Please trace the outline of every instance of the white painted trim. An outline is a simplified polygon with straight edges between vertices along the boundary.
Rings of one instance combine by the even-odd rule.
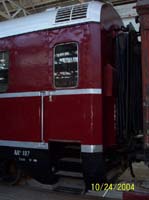
[[[91,94],[102,94],[102,89],[72,89],[70,90],[59,90],[48,92],[46,94],[46,96],[52,95],[51,96],[66,95],[76,95]]]
[[[103,152],[103,145],[81,145],[81,152],[84,153],[92,153]]]
[[[10,98],[27,97],[32,97],[49,96],[71,95],[75,95],[92,94],[102,94],[102,89],[98,88],[100,89],[94,88],[90,88],[88,89],[74,89],[62,90],[48,91],[44,91],[40,92],[42,91],[28,92],[24,92],[8,93],[0,93],[0,99],[3,98]]]
[[[41,96],[41,92],[37,91],[38,92],[22,92],[8,93],[0,93],[0,98],[11,98],[26,97],[32,97]]]
[[[37,149],[41,149],[41,150],[43,149],[48,150],[48,143],[40,142],[34,142],[18,141],[2,140],[0,140],[0,147],[9,147],[24,148]],[[84,153],[92,153],[103,152],[103,145],[81,145],[81,152]]]
[[[5,21],[0,23],[0,38],[4,38],[9,36],[13,36],[26,33],[42,30],[49,29],[66,26],[74,25],[87,22],[96,22],[100,23],[101,11],[103,5],[104,4],[98,1],[90,1],[92,2],[88,2],[88,4],[87,17],[85,18],[72,20],[64,22],[61,22],[55,23],[56,15],[59,8],[55,8],[49,9],[48,10],[44,12],[31,15],[23,17]]]
[[[39,149],[47,149],[48,151],[48,143],[34,142],[15,141],[4,140],[0,140],[0,146],[3,147],[1,146],[6,147],[13,147],[24,148]]]

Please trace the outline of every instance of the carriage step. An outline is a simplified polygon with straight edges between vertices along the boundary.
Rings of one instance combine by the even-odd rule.
[[[65,177],[69,177],[81,179],[83,178],[83,174],[78,172],[66,171],[58,171],[54,174],[56,175]]]
[[[80,150],[81,149],[80,145],[68,145],[64,148],[69,149]]]
[[[60,159],[59,160],[57,164],[57,170],[60,171],[67,171],[78,172],[82,172],[82,160],[80,158],[68,157],[64,157]]]
[[[65,158],[61,158],[60,161],[68,162],[81,163],[83,161],[79,158],[67,157],[63,157]]]
[[[83,190],[83,189],[71,187],[59,186],[55,188],[54,191],[59,192],[63,192],[73,194],[82,194]]]

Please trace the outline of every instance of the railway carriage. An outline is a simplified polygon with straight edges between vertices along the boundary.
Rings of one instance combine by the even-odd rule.
[[[91,188],[91,183],[101,182],[106,179],[108,169],[107,160],[109,160],[107,152],[114,155],[118,147],[116,130],[115,99],[115,39],[117,32],[123,24],[118,15],[110,4],[102,3],[98,1],[89,2],[65,7],[51,8],[42,13],[32,15],[0,23],[0,133],[0,154],[1,166],[7,166],[7,172],[12,173],[11,169],[15,162],[17,167],[28,173],[43,183],[54,183],[59,175],[64,171],[68,172],[73,170],[77,173],[82,172],[87,188]],[[15,177],[12,181],[16,181]]]

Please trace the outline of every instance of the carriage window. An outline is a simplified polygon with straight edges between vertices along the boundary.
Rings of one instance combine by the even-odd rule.
[[[0,92],[5,92],[7,90],[8,84],[8,75],[9,59],[9,53],[5,51],[4,52],[0,52]]]
[[[78,47],[76,43],[70,43],[68,44],[64,44],[58,45],[55,47],[54,66],[54,79],[55,87],[59,88],[66,87],[76,87],[78,82]]]

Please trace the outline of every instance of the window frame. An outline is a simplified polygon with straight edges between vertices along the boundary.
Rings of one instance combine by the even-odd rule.
[[[7,85],[5,91],[1,91],[1,90],[0,88],[0,93],[4,93],[8,91],[9,85],[9,78],[10,64],[10,51],[8,50],[0,50],[0,54],[3,53],[5,53],[5,51],[8,55],[8,75],[7,73],[8,77]],[[1,87],[1,82],[0,85]]]
[[[77,88],[79,85],[79,76],[80,78],[79,73],[79,59],[80,61],[79,56],[79,46],[78,42],[74,41],[70,42],[67,42],[59,43],[54,46],[54,48],[53,53],[54,51],[53,58],[53,85],[54,89],[62,89]],[[55,70],[55,50],[57,46],[65,45],[70,44],[74,44],[75,43],[77,47],[77,54],[78,52],[77,56],[78,60],[77,65],[77,73],[78,71],[77,78],[77,82],[75,86],[60,87],[56,87],[55,82],[55,74],[54,76]]]

